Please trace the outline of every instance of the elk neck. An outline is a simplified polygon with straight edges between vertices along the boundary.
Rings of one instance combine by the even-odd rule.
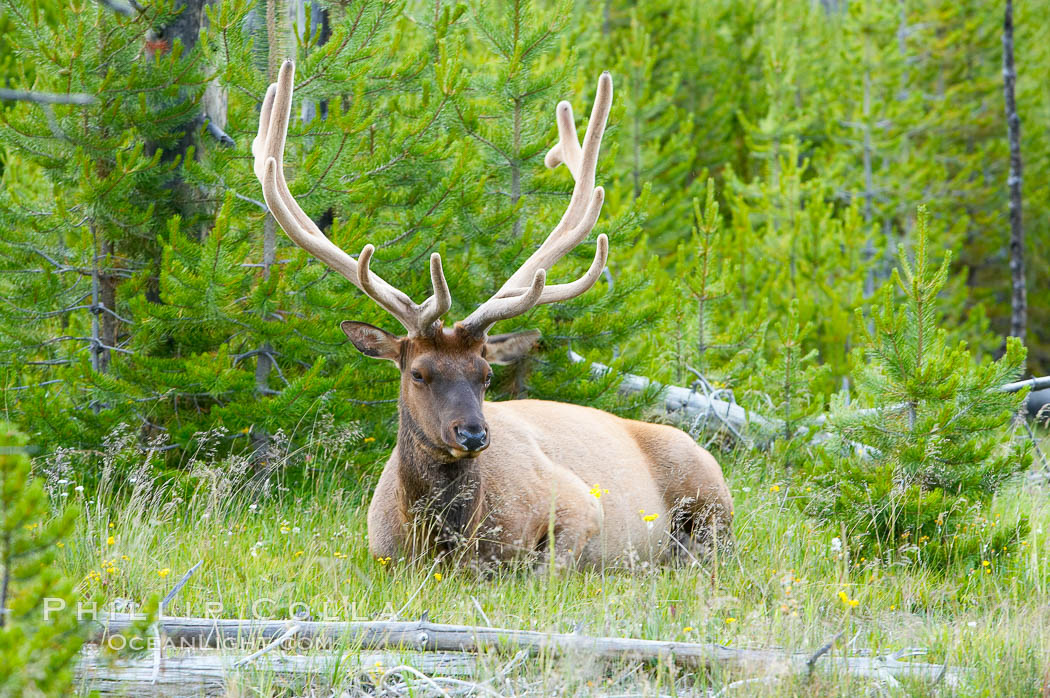
[[[444,447],[431,442],[416,422],[405,405],[399,403],[399,426],[397,447],[399,477],[402,488],[406,510],[420,512],[433,522],[438,543],[445,547],[456,539],[469,535],[468,528],[479,519],[477,514],[481,504],[482,480],[477,458],[454,458]]]

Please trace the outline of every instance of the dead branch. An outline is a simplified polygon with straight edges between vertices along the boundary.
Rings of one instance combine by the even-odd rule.
[[[62,104],[85,105],[94,103],[96,99],[93,95],[80,93],[54,93],[0,88],[0,100],[7,101],[26,101],[42,105]]]

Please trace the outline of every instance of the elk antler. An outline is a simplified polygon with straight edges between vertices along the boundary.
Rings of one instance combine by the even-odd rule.
[[[608,240],[605,234],[598,235],[594,259],[585,274],[571,283],[545,286],[546,271],[589,235],[600,213],[604,198],[604,188],[595,186],[595,173],[600,146],[612,100],[612,79],[607,71],[600,76],[590,120],[581,146],[579,142],[570,103],[562,101],[555,110],[560,141],[546,154],[545,163],[550,169],[564,163],[575,180],[571,199],[563,216],[544,242],[503,285],[498,292],[458,324],[476,335],[484,335],[495,322],[522,314],[537,305],[567,300],[583,294],[593,286],[607,263]]]
[[[404,293],[371,272],[369,263],[375,248],[370,244],[366,245],[356,261],[327,238],[296,202],[289,190],[284,176],[282,163],[293,94],[294,62],[286,61],[281,67],[277,82],[269,86],[261,109],[258,134],[252,145],[255,173],[262,185],[265,200],[273,216],[292,241],[350,281],[399,321],[412,337],[432,334],[439,318],[451,308],[451,298],[443,272],[439,253],[431,254],[430,269],[434,294],[421,304],[416,304]]]

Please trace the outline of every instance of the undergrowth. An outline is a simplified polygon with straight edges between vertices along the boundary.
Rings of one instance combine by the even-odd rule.
[[[105,467],[94,493],[67,477],[52,481],[54,498],[76,501],[84,512],[70,541],[59,553],[60,566],[78,581],[81,596],[123,603],[162,595],[198,560],[204,563],[165,611],[170,615],[288,618],[305,607],[315,619],[413,619],[426,613],[432,621],[569,632],[581,625],[590,634],[719,643],[729,646],[813,651],[841,632],[837,651],[880,654],[915,646],[926,649],[925,661],[973,669],[961,695],[1033,695],[1043,689],[1050,637],[1050,567],[1047,560],[1050,511],[1046,489],[1017,481],[1000,492],[980,526],[990,539],[1004,523],[1026,516],[1032,525],[1026,537],[991,563],[937,573],[924,566],[851,557],[838,532],[806,518],[797,502],[808,485],[784,479],[781,468],[761,453],[739,451],[720,454],[736,502],[735,551],[702,565],[537,574],[509,567],[486,575],[434,561],[375,561],[367,553],[365,510],[375,467],[349,466],[317,444],[295,456],[311,463],[290,487],[280,459],[259,472],[203,451],[184,482],[154,471],[148,453],[131,472]],[[514,669],[523,686],[544,694],[628,692],[645,695],[717,690],[733,677],[656,667],[539,658]],[[879,689],[871,679],[821,674],[812,678],[748,684],[748,695],[855,694]],[[248,674],[242,679],[253,694],[296,695],[306,687],[285,687],[273,677]],[[898,687],[907,694],[927,695],[930,689],[919,683]],[[502,663],[488,657],[492,672]]]

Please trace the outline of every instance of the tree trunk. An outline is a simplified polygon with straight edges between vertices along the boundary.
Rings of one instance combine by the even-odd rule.
[[[173,126],[172,131],[179,134],[178,140],[163,151],[162,160],[166,162],[183,161],[190,148],[198,146],[200,127],[205,123],[209,132],[224,145],[233,145],[233,141],[225,134],[228,94],[216,81],[212,81],[201,96],[200,108],[186,121]],[[161,51],[170,51],[177,40],[183,47],[183,58],[188,57],[198,43],[201,30],[206,26],[207,19],[204,9],[217,0],[175,0],[172,8],[176,13],[170,24],[155,29],[152,43]],[[170,185],[175,195],[175,205],[186,221],[193,221],[199,207],[194,202],[203,197],[185,185],[180,175],[176,174]],[[160,146],[155,143],[146,143],[146,154],[153,154]],[[188,99],[188,95],[180,95],[178,99]]]
[[[1009,244],[1012,283],[1010,336],[1025,339],[1026,331],[1027,309],[1025,269],[1024,259],[1025,249],[1024,232],[1022,222],[1022,161],[1020,147],[1020,122],[1015,99],[1016,74],[1014,62],[1014,48],[1013,5],[1012,0],[1007,0],[1004,14],[1003,37],[1003,60],[1004,94],[1010,157],[1008,182],[1009,196],[1010,239]]]
[[[116,347],[118,342],[118,334],[117,319],[115,315],[116,307],[117,275],[99,271],[99,287],[98,304],[94,311],[101,321],[101,340],[104,360],[100,362],[100,371],[104,373],[108,371],[111,355],[111,347]],[[114,250],[112,241],[102,240],[100,251],[100,261],[96,262],[94,269],[98,269],[100,263],[105,265],[105,270],[112,267]]]

